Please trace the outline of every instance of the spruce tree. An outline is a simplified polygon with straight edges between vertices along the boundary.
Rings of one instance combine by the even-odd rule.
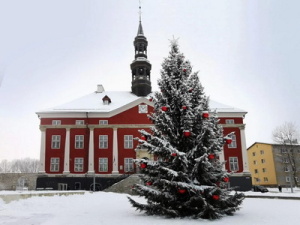
[[[219,155],[223,150],[223,145],[230,140],[230,136],[224,137],[222,129],[218,122],[217,114],[210,112],[208,99],[205,94],[197,73],[193,73],[191,64],[179,50],[177,40],[172,40],[169,55],[162,64],[161,78],[158,82],[161,92],[155,92],[153,97],[154,111],[149,117],[154,125],[149,132],[140,129],[139,148],[145,149],[155,157],[154,161],[147,159],[137,159],[136,164],[140,168],[141,178],[144,184],[135,184],[133,189],[137,194],[146,198],[147,203],[140,203],[129,197],[130,202],[134,207],[151,215],[163,215],[169,217],[188,217],[210,219],[217,219],[224,215],[231,215],[238,209],[244,198],[243,194],[235,192],[228,188],[229,175],[223,168],[224,162],[220,162]]]

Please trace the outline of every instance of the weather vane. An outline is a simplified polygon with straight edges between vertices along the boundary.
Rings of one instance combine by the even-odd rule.
[[[141,8],[141,0],[139,0],[139,20],[141,23],[141,13],[142,15]]]

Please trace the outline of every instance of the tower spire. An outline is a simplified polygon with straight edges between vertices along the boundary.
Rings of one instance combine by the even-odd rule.
[[[136,36],[134,41],[135,53],[135,60],[131,63],[132,79],[132,86],[131,88],[133,93],[138,96],[147,96],[150,92],[151,94],[151,84],[150,77],[151,65],[149,61],[147,59],[147,50],[148,42],[144,34],[141,21],[141,1],[139,1],[139,24],[137,36]]]

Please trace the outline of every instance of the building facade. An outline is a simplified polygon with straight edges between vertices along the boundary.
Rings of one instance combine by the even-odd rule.
[[[247,149],[248,153],[248,158],[250,171],[252,175],[252,182],[254,185],[273,186],[277,186],[279,185],[288,187],[291,186],[295,186],[295,178],[297,181],[300,176],[300,171],[296,168],[300,168],[300,145],[273,144],[256,142]],[[293,163],[297,171],[294,177],[291,167]]]
[[[133,161],[135,158],[150,157],[146,151],[136,148],[138,143],[135,137],[140,137],[139,130],[144,129],[148,130],[152,125],[147,115],[153,111],[153,104],[150,99],[151,93],[151,82],[150,77],[151,65],[147,57],[147,50],[148,42],[144,34],[141,21],[140,20],[137,35],[134,41],[135,57],[130,66],[132,71],[131,92],[105,91],[103,85],[98,85],[96,91],[66,104],[46,110],[36,112],[40,120],[41,139],[40,160],[40,187],[50,186],[54,189],[88,189],[92,178],[95,186],[95,180],[100,185],[99,189],[103,189],[105,185],[100,184],[104,178],[120,177],[121,175],[135,173],[136,169]],[[247,189],[251,182],[247,159],[245,136],[245,125],[243,121],[246,111],[211,101],[210,108],[217,113],[225,135],[233,132],[231,145],[224,145],[224,151],[219,157],[226,162],[224,169],[233,172],[231,181],[233,186],[243,186]]]

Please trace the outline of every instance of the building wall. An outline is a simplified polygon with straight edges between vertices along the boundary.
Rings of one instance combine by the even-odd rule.
[[[275,166],[273,158],[273,149],[272,145],[268,144],[258,143],[256,143],[249,148],[248,149],[248,156],[250,171],[252,175],[252,183],[255,185],[277,185],[277,181],[275,169]]]

